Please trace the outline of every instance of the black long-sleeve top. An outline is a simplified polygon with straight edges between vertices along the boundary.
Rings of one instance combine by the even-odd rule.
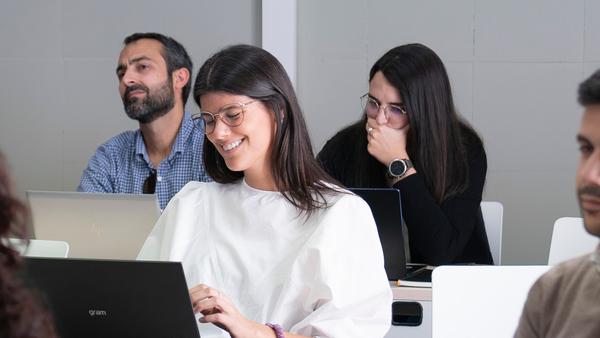
[[[408,230],[411,256],[411,261],[435,265],[463,263],[493,264],[480,207],[487,169],[487,160],[483,146],[477,135],[466,135],[466,151],[469,169],[468,186],[464,191],[448,198],[439,205],[426,186],[420,173],[413,174],[401,180],[394,185],[401,192],[403,216]],[[356,152],[367,151],[366,137],[363,123],[345,128],[328,141],[316,157],[327,172],[345,186],[352,187],[388,187],[385,172],[385,167],[372,158],[364,164]]]

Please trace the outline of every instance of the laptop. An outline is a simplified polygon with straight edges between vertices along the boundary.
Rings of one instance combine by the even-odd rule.
[[[155,337],[200,338],[199,330],[193,311],[183,270],[180,262],[165,262],[40,258],[26,258],[22,274],[26,285],[40,293],[42,301],[50,310],[60,337],[64,338],[97,337]]]
[[[126,259],[135,259],[157,220],[160,215],[159,205],[155,195],[91,193],[76,192],[38,191],[26,191],[32,215],[34,235],[36,239],[66,241],[69,245],[69,257],[80,258]]]
[[[389,280],[397,280],[407,276],[408,273],[404,248],[404,237],[402,231],[402,215],[400,191],[392,188],[349,188],[349,190],[364,199],[371,209],[378,231],[384,255],[384,259],[385,269]]]
[[[17,238],[7,238],[6,240],[2,239],[6,246],[8,244],[18,251],[20,255],[30,257],[49,257],[64,258],[68,257],[69,245],[63,241],[55,241],[43,240],[27,239],[25,240]]]

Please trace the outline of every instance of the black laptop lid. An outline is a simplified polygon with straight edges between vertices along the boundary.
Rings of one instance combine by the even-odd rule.
[[[99,337],[141,337],[200,338],[199,331],[192,308],[182,266],[177,262],[155,262],[73,259],[27,258],[23,275],[27,284],[36,289],[42,294],[53,315],[59,334],[62,338]]]
[[[371,209],[378,231],[384,254],[385,268],[389,280],[398,280],[406,275],[406,261],[404,247],[404,240],[402,230],[402,215],[400,194],[399,190],[391,188],[349,188],[349,190],[361,197],[367,202]]]

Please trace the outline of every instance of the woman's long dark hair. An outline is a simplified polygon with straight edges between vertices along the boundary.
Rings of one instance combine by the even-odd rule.
[[[426,185],[438,203],[456,194],[464,191],[468,185],[469,169],[465,145],[475,142],[481,144],[481,140],[470,126],[458,116],[454,105],[450,83],[446,70],[441,60],[433,50],[421,44],[407,44],[389,50],[374,64],[370,71],[369,80],[378,72],[382,72],[385,78],[397,89],[408,114],[410,128],[407,137],[407,152]],[[365,151],[361,160],[372,163],[367,165],[365,169],[371,167],[383,171],[382,165],[373,163],[378,161]],[[366,115],[357,124],[366,143],[367,136],[364,126],[367,120]]]
[[[9,236],[24,238],[26,234],[25,225],[27,214],[27,209],[19,200],[14,197],[8,173],[7,165],[2,154],[0,152],[0,337],[18,338],[49,337],[57,337],[55,332],[49,314],[39,307],[32,293],[23,286],[21,282],[15,275],[21,264],[21,259],[18,253],[5,240]]]
[[[306,125],[292,85],[283,67],[275,57],[263,49],[248,45],[235,45],[217,52],[202,65],[196,78],[193,93],[194,100],[200,106],[200,97],[208,93],[221,91],[236,95],[243,95],[263,102],[276,116],[277,128],[271,156],[272,172],[277,189],[297,208],[310,214],[313,210],[328,207],[323,194],[336,191],[328,184],[335,181],[328,176],[315,159]],[[243,172],[235,172],[228,169],[224,160],[212,143],[205,139],[203,151],[204,162],[207,172],[217,183],[231,183],[243,178]]]

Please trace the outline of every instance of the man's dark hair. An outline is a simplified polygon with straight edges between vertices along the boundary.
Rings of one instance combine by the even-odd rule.
[[[586,106],[596,104],[600,104],[600,69],[595,72],[588,78],[580,84],[578,92],[578,100],[581,105]]]
[[[159,33],[149,32],[147,33],[135,33],[125,38],[123,42],[126,45],[141,39],[150,39],[158,41],[164,46],[161,53],[166,63],[169,76],[175,71],[182,68],[186,68],[190,74],[190,78],[187,83],[182,89],[182,95],[181,95],[184,106],[185,105],[191,89],[191,80],[193,64],[191,59],[184,47],[178,42],[172,38]]]

